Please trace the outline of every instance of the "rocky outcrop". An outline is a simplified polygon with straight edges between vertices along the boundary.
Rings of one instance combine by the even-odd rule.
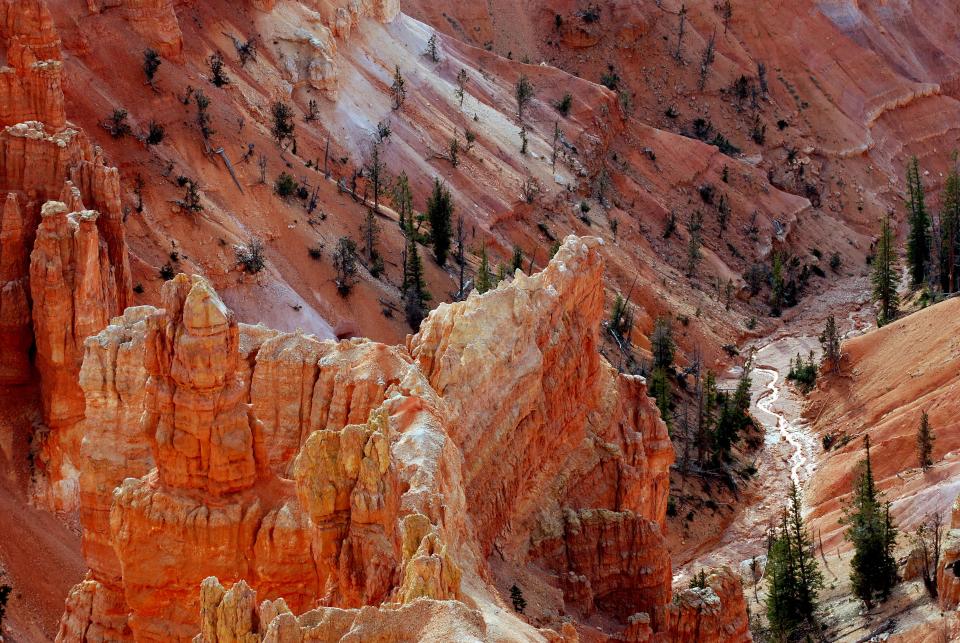
[[[44,425],[33,439],[37,449],[37,500],[53,508],[69,510],[77,508],[78,468],[81,433],[76,429],[84,414],[84,398],[77,384],[85,338],[100,331],[111,317],[133,302],[117,170],[106,165],[99,149],[93,147],[84,135],[67,122],[64,107],[60,44],[49,9],[43,0],[6,0],[0,3],[0,39],[5,43],[5,66],[0,67],[0,195],[5,199],[0,227],[0,338],[5,346],[0,363],[0,383],[28,384],[39,374]]]
[[[0,359],[0,383],[7,385],[27,383],[33,375],[28,353],[33,341],[32,322],[30,312],[28,270],[29,263],[27,239],[29,224],[25,219],[16,194],[8,192],[0,220],[0,342],[4,347]]]
[[[89,413],[82,486],[84,539],[91,575],[72,592],[61,626],[61,641],[82,640],[88,631],[122,640],[222,640],[399,640],[438,636],[444,640],[485,640],[487,624],[474,606],[499,604],[485,556],[504,542],[512,563],[544,568],[571,611],[586,618],[597,611],[622,621],[629,636],[663,636],[674,627],[693,634],[715,625],[740,641],[738,604],[729,586],[717,581],[708,615],[670,609],[670,564],[660,531],[672,451],[641,379],[616,374],[596,353],[597,330],[603,306],[598,241],[569,238],[546,271],[435,311],[406,350],[365,340],[329,341],[240,324],[204,278],[179,275],[162,287],[162,309],[133,308],[88,342],[81,379]],[[106,462],[109,440],[120,442],[119,457]],[[562,635],[548,632],[551,640],[574,640],[569,626]],[[115,487],[106,524],[107,488]]]
[[[960,603],[960,495],[953,504],[950,521],[949,528],[944,538],[943,548],[940,558],[936,578],[939,604],[943,610],[954,610]]]
[[[208,576],[248,582],[266,597],[281,598],[297,613],[317,604],[357,607],[391,600],[402,604],[419,598],[460,599],[460,568],[447,544],[462,519],[458,456],[444,436],[440,402],[407,357],[395,349],[363,340],[338,343],[241,325],[204,279],[180,275],[163,286],[162,309],[132,308],[87,343],[81,382],[87,401],[89,429],[84,445],[83,496],[84,549],[92,575],[72,592],[61,627],[61,640],[79,640],[83,631],[112,632],[120,638],[189,640],[197,631],[200,605],[196,587]],[[123,443],[111,461],[104,461],[111,440]],[[105,520],[106,490],[114,488],[108,524]],[[97,610],[123,606],[123,619]],[[119,636],[121,620],[129,624],[129,633]],[[145,446],[152,451],[156,466],[152,467]]]
[[[560,577],[568,608],[587,618],[599,610],[609,613],[625,615],[643,612],[650,616],[652,628],[657,631],[664,629],[666,607],[670,601],[671,572],[668,555],[658,525],[628,512],[601,510],[566,511],[562,535],[539,542],[539,555]]]
[[[704,587],[688,589],[679,593],[678,599],[669,607],[669,641],[696,641],[700,643],[725,643],[752,640],[740,578],[728,568],[724,567],[708,575]]]
[[[400,13],[399,0],[366,0],[362,2],[345,2],[341,0],[330,2],[313,2],[277,6],[275,0],[257,0],[254,4],[259,10],[272,12],[270,21],[264,23],[264,28],[269,30],[269,37],[264,39],[273,43],[285,79],[296,86],[306,86],[320,91],[331,100],[338,99],[340,64],[339,46],[350,37],[351,30],[364,18],[371,18],[382,23],[392,22]]]
[[[34,336],[36,347],[36,366],[40,374],[43,419],[50,432],[44,446],[42,457],[53,476],[49,481],[49,504],[65,508],[75,507],[77,499],[77,471],[79,466],[81,433],[76,429],[84,416],[84,398],[77,381],[82,361],[84,340],[106,326],[110,314],[118,309],[116,278],[109,261],[107,246],[101,239],[96,224],[98,213],[87,209],[71,213],[63,202],[49,201],[41,209],[41,219],[30,261],[30,287]]]
[[[95,14],[113,7],[121,7],[125,14],[125,18],[137,32],[147,40],[150,45],[166,58],[179,59],[183,47],[182,34],[176,14],[173,0],[87,0],[88,9]]]
[[[479,642],[488,640],[487,629],[481,614],[458,601],[443,601],[422,598],[407,604],[358,609],[317,608],[296,616],[282,598],[275,601],[266,600],[257,605],[257,594],[242,580],[226,590],[215,577],[204,579],[201,589],[201,632],[193,639],[195,643],[225,643],[234,641],[284,643],[297,643],[310,640],[337,642],[377,641],[383,643],[430,640],[437,641]]]

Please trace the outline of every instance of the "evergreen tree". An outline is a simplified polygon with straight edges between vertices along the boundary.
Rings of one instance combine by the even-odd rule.
[[[845,536],[854,546],[855,552],[851,562],[850,578],[854,592],[870,610],[875,599],[885,600],[898,580],[896,564],[893,553],[897,532],[890,515],[890,504],[882,502],[873,477],[870,455],[869,435],[864,440],[866,457],[860,464],[860,471],[856,480],[852,498],[844,510],[844,516],[841,523],[847,526]]]
[[[924,283],[928,274],[931,251],[930,226],[930,219],[926,210],[924,190],[920,173],[918,160],[914,155],[908,163],[907,172],[907,197],[906,201],[909,227],[910,227],[907,246],[907,258],[910,271],[912,285],[916,287]]]
[[[652,358],[653,358],[653,367],[668,370],[673,367],[675,348],[675,344],[672,334],[672,326],[670,320],[665,317],[658,317],[655,322],[654,329],[650,337]]]
[[[432,297],[427,290],[422,261],[419,254],[415,231],[413,230],[412,223],[408,219],[405,231],[406,243],[404,255],[404,264],[402,288],[402,297],[407,321],[412,329],[416,331],[426,314],[426,304]]]
[[[143,53],[143,69],[149,85],[155,89],[154,82],[155,75],[161,65],[162,61],[157,51],[148,47]]]
[[[380,194],[384,189],[384,184],[389,182],[386,171],[386,165],[381,158],[380,145],[376,142],[372,147],[369,161],[364,169],[373,192],[374,202],[374,212],[379,214],[379,200]]]
[[[717,397],[718,393],[715,374],[708,370],[702,387],[700,413],[696,440],[697,456],[698,462],[702,465],[707,461],[710,448],[709,435],[713,428],[716,417]]]
[[[773,632],[781,639],[801,633],[805,627],[814,627],[818,595],[823,586],[823,577],[815,558],[813,542],[802,517],[802,504],[799,489],[792,483],[789,506],[782,515],[780,529],[773,534],[765,575],[769,580],[766,604],[768,621]]]
[[[930,426],[927,412],[923,410],[921,417],[916,438],[917,448],[918,464],[924,472],[933,466],[932,454],[935,437]]]
[[[873,300],[879,305],[878,316],[878,327],[895,320],[899,307],[897,265],[896,252],[894,246],[893,234],[890,225],[889,215],[885,215],[881,222],[881,228],[876,247],[873,263],[872,285],[873,289]]]
[[[413,214],[412,193],[406,173],[402,170],[394,184],[392,194],[392,203],[399,216],[399,226],[406,235],[408,222],[413,228]],[[416,236],[415,228],[411,233]]]
[[[521,75],[515,86],[515,97],[517,104],[517,108],[518,120],[522,122],[523,118],[523,112],[526,106],[534,96],[535,90],[527,75]]]
[[[802,503],[799,488],[792,482],[787,524],[790,535],[791,553],[794,562],[796,595],[794,604],[799,616],[809,621],[813,620],[819,592],[823,585],[823,577],[815,558],[813,542],[802,517]]]
[[[393,99],[393,109],[398,110],[403,106],[406,96],[406,92],[405,81],[401,73],[399,65],[396,65],[393,83],[391,86],[391,92]]]
[[[476,279],[476,290],[481,294],[490,290],[493,286],[493,278],[491,274],[485,246],[482,246],[480,254],[480,264]]]
[[[522,614],[527,604],[519,587],[515,584],[511,586],[510,592],[511,600],[515,609],[518,613]]]
[[[792,554],[793,548],[787,523],[787,515],[784,511],[780,529],[774,532],[768,553],[764,574],[767,579],[768,588],[766,602],[766,612],[769,625],[774,634],[782,640],[794,629],[798,622],[794,601],[796,594],[796,577]]]
[[[948,175],[945,183],[942,200],[942,208],[940,218],[941,249],[940,264],[941,285],[945,293],[952,293],[960,289],[960,241],[960,174],[955,167]]]
[[[451,195],[441,182],[439,178],[435,178],[433,192],[427,203],[427,214],[431,229],[430,234],[436,261],[441,266],[445,265],[451,242],[453,204]]]
[[[276,101],[271,106],[272,123],[271,128],[271,133],[279,146],[284,150],[284,142],[293,142],[293,137],[295,128],[295,124],[293,120],[293,111],[287,104],[281,101]]]
[[[654,399],[659,410],[661,417],[669,429],[672,423],[670,415],[671,399],[671,389],[669,376],[666,369],[661,367],[655,367],[651,376],[649,388],[650,394]]]
[[[783,258],[779,252],[774,252],[771,276],[771,294],[770,299],[771,315],[775,317],[780,315],[783,307],[785,290],[785,283],[783,275]]]
[[[830,315],[827,319],[824,330],[819,339],[823,350],[823,360],[829,364],[832,372],[839,372],[841,355],[840,340],[840,336],[834,316]]]
[[[523,270],[523,263],[524,259],[522,250],[519,246],[515,246],[513,250],[511,261],[511,271],[513,274],[517,270]]]

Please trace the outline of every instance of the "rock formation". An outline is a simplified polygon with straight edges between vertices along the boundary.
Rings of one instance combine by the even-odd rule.
[[[38,436],[38,498],[53,509],[76,509],[80,434],[74,431],[84,414],[84,399],[76,385],[82,358],[82,345],[87,336],[100,331],[112,315],[119,314],[131,301],[131,288],[117,170],[106,166],[101,152],[65,119],[60,43],[48,7],[42,0],[8,0],[0,4],[0,38],[6,46],[6,65],[0,68],[0,193],[5,196],[0,231],[0,336],[5,344],[0,366],[0,383],[29,384],[35,376],[31,363],[31,348],[36,344],[36,362],[43,402],[42,415],[45,427]]]
[[[953,504],[947,532],[944,538],[943,547],[936,576],[939,603],[943,610],[954,610],[960,603],[960,495]]]
[[[682,630],[694,639],[709,628],[722,626],[733,640],[747,640],[738,580],[722,575],[703,599],[708,607],[670,607],[670,565],[660,532],[666,493],[664,478],[673,454],[641,380],[616,374],[594,350],[602,307],[602,267],[597,240],[570,238],[545,271],[434,311],[405,349],[362,340],[336,342],[240,324],[204,278],[181,275],[163,285],[162,308],[132,308],[88,341],[80,380],[87,403],[81,495],[85,555],[92,571],[68,598],[58,640],[189,640],[200,632],[200,640],[356,640],[454,636],[459,640],[488,640],[486,610],[502,603],[485,558],[509,540],[511,560],[556,574],[556,587],[571,611],[585,617],[595,612],[644,623],[655,637]],[[459,379],[473,373],[471,391]],[[606,489],[579,490],[585,483]]]

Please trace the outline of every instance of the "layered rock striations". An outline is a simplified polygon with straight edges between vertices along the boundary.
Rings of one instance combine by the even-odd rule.
[[[78,426],[84,415],[84,398],[76,384],[82,360],[84,340],[131,303],[131,287],[117,169],[107,166],[100,150],[66,120],[60,44],[49,9],[43,0],[6,0],[0,4],[0,49],[4,63],[0,68],[0,194],[4,199],[0,231],[0,335],[4,348],[0,363],[0,383],[7,385],[30,384],[39,378],[44,426],[38,444],[37,498],[52,508],[68,510],[77,508],[77,476],[80,442]]]
[[[670,607],[670,564],[660,531],[666,499],[665,473],[672,459],[666,433],[640,379],[618,375],[595,352],[602,306],[602,272],[598,241],[569,238],[546,270],[433,312],[407,347],[392,347],[366,340],[329,341],[240,324],[205,279],[180,275],[163,286],[161,308],[132,308],[88,341],[80,380],[87,402],[81,494],[85,553],[91,572],[69,597],[58,640],[336,640],[484,640],[527,636],[537,631],[519,619],[505,627],[490,616],[504,604],[486,557],[504,555],[514,564],[544,571],[564,600],[556,607],[583,618],[598,612],[667,641],[673,631],[694,632],[745,620],[744,607],[726,584],[710,597],[710,610]],[[747,634],[730,626],[728,640],[747,640]]]

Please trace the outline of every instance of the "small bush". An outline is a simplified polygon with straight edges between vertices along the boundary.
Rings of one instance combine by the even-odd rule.
[[[165,136],[165,127],[155,121],[151,120],[148,126],[148,132],[146,138],[146,143],[149,145],[156,145],[162,142]]]
[[[262,242],[259,239],[253,238],[246,245],[242,244],[234,246],[236,260],[248,274],[255,274],[261,271],[265,266],[264,250]]]
[[[701,198],[704,203],[708,204],[712,204],[714,199],[715,189],[713,185],[709,183],[699,185],[698,191]]]
[[[664,113],[666,117],[671,119],[675,119],[679,116],[679,112],[675,106],[670,105]]]
[[[230,82],[225,72],[223,58],[222,54],[218,51],[209,57],[208,62],[211,73],[211,82],[217,87],[222,87],[226,85]]]
[[[171,263],[169,261],[159,269],[159,274],[162,279],[166,281],[173,279],[176,273]]]
[[[137,294],[141,294],[144,292],[144,288],[142,284],[143,283],[138,283],[133,287],[133,291]]]
[[[128,113],[126,109],[120,108],[116,108],[105,122],[104,126],[113,138],[117,139],[122,138],[132,133],[132,129],[127,121]]]
[[[286,199],[294,195],[300,186],[294,177],[286,172],[282,172],[275,181],[274,188],[275,193],[282,198]]]
[[[569,113],[572,106],[572,96],[569,92],[565,93],[561,100],[556,103],[555,107],[565,118]]]
[[[834,272],[838,271],[842,264],[842,258],[838,252],[834,252],[831,256],[829,262],[829,266]]]
[[[309,248],[308,249],[308,253],[312,260],[319,260],[322,258],[323,244],[318,244]]]
[[[800,390],[807,394],[814,387],[818,373],[818,366],[814,359],[812,350],[806,363],[799,354],[796,357],[796,361],[791,360],[791,367],[787,377],[788,380],[795,382]]]

